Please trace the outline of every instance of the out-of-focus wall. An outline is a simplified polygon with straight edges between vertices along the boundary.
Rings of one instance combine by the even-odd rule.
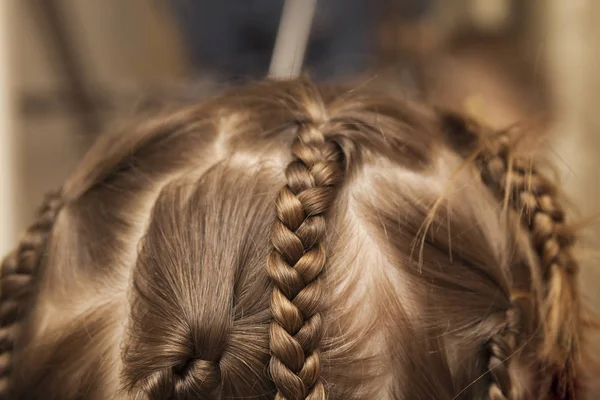
[[[15,155],[12,150],[16,147],[16,137],[13,133],[14,115],[13,108],[13,93],[10,74],[9,63],[0,61],[0,255],[4,255],[9,249],[16,233],[16,222],[14,210],[16,204],[15,187]],[[11,6],[10,2],[2,1],[0,5],[0,60],[10,60],[10,22],[9,13]]]
[[[12,133],[2,139],[16,141],[14,146],[2,146],[1,152],[10,153],[16,169],[12,178],[16,187],[13,191],[15,201],[9,214],[13,217],[15,229],[19,231],[29,224],[46,191],[57,189],[72,170],[89,145],[89,132],[83,132],[77,117],[70,112],[68,107],[58,105],[68,89],[67,79],[58,62],[58,52],[52,46],[44,19],[33,7],[44,0],[2,0],[1,19],[11,21],[9,33],[3,26],[1,32],[8,32],[11,55],[0,59],[4,68],[8,59],[11,73],[8,78],[13,89],[10,101],[15,112],[15,123],[7,128],[5,118],[1,118],[2,130]],[[62,12],[65,28],[80,60],[91,96],[106,102],[115,100],[124,93],[142,94],[158,86],[175,81],[187,68],[175,26],[164,2],[141,0],[105,0],[99,1],[55,0]],[[1,246],[14,246],[14,234],[8,231],[0,234]],[[24,106],[24,99],[48,106],[29,108]],[[115,121],[107,119],[104,129]],[[10,160],[2,155],[0,164]],[[2,186],[10,184],[2,177]],[[8,109],[0,103],[3,114]],[[134,97],[123,103],[134,103]],[[6,205],[0,212],[9,212]],[[122,114],[128,114],[130,110],[124,109]]]
[[[589,228],[584,231],[589,249],[597,249],[600,244],[600,172],[600,68],[600,48],[597,43],[600,36],[600,2],[593,0],[550,0],[548,4],[546,17],[545,36],[547,48],[548,80],[554,105],[553,109],[555,117],[553,125],[554,145],[557,163],[561,171],[562,184],[566,192],[573,200],[575,208],[583,219],[592,219]],[[586,294],[598,309],[600,305],[600,270],[597,266],[600,255],[596,250],[589,250],[583,256],[583,263],[581,277]]]
[[[183,66],[182,62],[183,54],[169,8],[164,1],[132,0],[125,1],[117,0],[87,1],[71,0],[54,0],[59,6],[71,41],[76,48],[84,70],[96,90],[107,91],[122,87],[141,88],[171,81],[182,72]],[[8,0],[14,4],[14,16],[18,22],[14,24],[15,31],[12,36],[17,48],[15,63],[19,64],[18,87],[24,89],[58,89],[65,80],[53,65],[56,55],[56,49],[48,48],[48,42],[44,37],[47,33],[43,22],[33,8],[41,0]]]

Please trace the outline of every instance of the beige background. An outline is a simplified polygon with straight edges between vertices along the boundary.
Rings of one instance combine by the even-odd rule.
[[[0,227],[0,250],[3,254],[14,244],[16,232],[21,231],[30,221],[45,192],[58,188],[88,145],[88,132],[82,132],[79,124],[64,108],[49,112],[25,112],[23,105],[26,98],[50,99],[65,89],[64,76],[55,61],[55,54],[45,38],[46,32],[31,7],[37,1],[25,0],[1,0],[0,13],[2,42],[7,46],[1,47],[0,71],[4,100],[0,105],[10,105],[10,110],[0,107],[7,117],[2,119],[1,134],[1,188],[10,188],[7,203],[0,203],[0,215],[7,215],[1,219],[14,221]],[[93,94],[103,98],[117,98],[124,93],[142,93],[175,80],[186,67],[178,38],[165,11],[156,6],[161,1],[135,0],[61,0],[61,4],[66,16],[66,26],[72,34],[72,40],[77,49]]]

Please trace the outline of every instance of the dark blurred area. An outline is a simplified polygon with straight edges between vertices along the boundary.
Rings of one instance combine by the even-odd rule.
[[[44,192],[58,187],[97,135],[143,113],[153,113],[160,106],[204,98],[229,86],[267,76],[284,4],[283,0],[17,0],[2,2],[0,13],[2,101],[0,108],[3,124],[0,130],[0,188],[12,195],[1,201],[0,254],[11,246],[17,232],[29,221]],[[600,37],[600,2],[589,0],[317,0],[304,63],[305,71],[318,82],[343,82],[357,86],[369,84],[397,92],[399,96],[466,113],[497,128],[519,123],[553,133],[547,144],[556,155],[566,190],[583,216],[595,216],[600,209],[595,199],[600,195],[600,180],[596,175],[600,145],[600,115],[595,111],[600,85],[600,75],[594,67],[600,62],[600,48],[595,44]],[[596,283],[600,272],[592,268],[585,279]],[[596,290],[589,293],[600,304]]]
[[[186,0],[171,0],[170,4],[177,22],[180,26],[183,40],[189,52],[190,62],[200,71],[212,74],[219,79],[230,81],[240,81],[264,77],[269,67],[284,2],[280,0],[251,0],[245,1],[233,0],[217,1],[203,0],[191,2]],[[328,79],[352,76],[364,70],[372,59],[375,42],[376,17],[373,3],[366,0],[330,0],[318,2],[309,41],[305,64],[314,79]]]

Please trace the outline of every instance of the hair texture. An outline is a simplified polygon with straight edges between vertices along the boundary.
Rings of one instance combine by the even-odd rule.
[[[573,257],[571,249],[575,239],[573,231],[565,223],[565,213],[557,198],[557,188],[527,159],[511,153],[511,138],[508,132],[502,134],[497,140],[494,147],[480,157],[483,179],[499,197],[507,199],[508,204],[520,214],[522,223],[529,233],[531,243],[539,256],[540,273],[543,283],[542,293],[544,300],[542,308],[543,340],[540,351],[541,360],[552,378],[552,389],[556,398],[574,398],[576,368],[580,355],[582,324],[582,318],[577,279],[578,264]]]
[[[18,332],[20,320],[23,316],[36,272],[43,260],[47,239],[62,204],[60,194],[52,193],[47,195],[42,206],[39,211],[37,219],[22,237],[16,251],[7,256],[2,264],[0,272],[0,388],[0,396],[5,395],[9,385],[9,377],[11,370],[12,352]]]
[[[322,283],[320,277],[326,262],[326,252],[323,243],[326,226],[324,215],[333,202],[336,186],[342,177],[341,152],[335,143],[326,139],[325,132],[330,129],[324,105],[317,102],[305,121],[300,121],[292,148],[294,159],[286,168],[286,185],[281,189],[275,202],[277,218],[273,225],[271,236],[272,249],[268,259],[268,274],[274,283],[270,306],[273,319],[270,330],[270,372],[278,391],[277,398],[293,400],[300,399],[325,399],[325,389],[320,376],[321,363],[319,347],[324,328],[321,314],[322,302]],[[300,101],[308,101],[299,97]]]
[[[508,130],[489,135],[475,160],[481,171],[482,179],[505,204],[516,211],[523,227],[527,230],[531,245],[537,254],[540,271],[542,304],[540,308],[541,332],[542,338],[538,353],[541,370],[547,378],[544,384],[552,393],[553,398],[576,398],[577,369],[581,362],[581,350],[586,322],[577,280],[578,264],[573,255],[572,247],[575,242],[575,231],[565,223],[565,212],[559,201],[559,190],[534,162],[531,155],[521,149],[532,143],[517,128],[513,128]],[[499,370],[504,372],[507,362],[495,369],[492,364],[508,358],[516,343],[514,335],[520,331],[507,328],[508,337],[502,344],[492,343],[490,368],[495,376]],[[475,123],[453,115],[447,115],[446,124],[454,130],[462,131],[464,136],[474,136],[483,129]],[[500,399],[504,398],[499,382],[490,387]],[[509,316],[508,321],[515,319]]]
[[[204,102],[169,111],[131,127],[102,136],[58,194],[48,198],[37,221],[2,266],[0,308],[1,324],[0,397],[15,400],[105,400],[226,399],[249,398],[270,400],[449,399],[582,399],[585,387],[583,359],[588,327],[576,280],[577,263],[573,254],[574,231],[566,225],[556,186],[543,172],[526,134],[516,131],[492,132],[460,116],[436,111],[362,88],[318,87],[304,79],[286,82],[263,82],[241,87]]]

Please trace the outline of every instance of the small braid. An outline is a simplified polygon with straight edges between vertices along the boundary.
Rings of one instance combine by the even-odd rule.
[[[274,283],[271,301],[272,322],[270,332],[270,373],[277,389],[276,399],[297,400],[323,400],[326,396],[324,386],[320,377],[321,364],[319,347],[323,331],[323,322],[321,314],[322,288],[320,277],[326,262],[326,252],[322,242],[325,235],[326,227],[324,214],[332,204],[335,194],[335,188],[342,178],[341,151],[337,144],[325,138],[324,132],[328,122],[300,121],[296,138],[292,146],[292,152],[295,158],[287,167],[285,172],[287,183],[280,191],[276,201],[277,218],[273,225],[271,239],[273,248],[268,258],[268,274]]]
[[[0,273],[0,399],[7,395],[8,388],[8,378],[11,371],[11,354],[20,321],[24,311],[34,278],[42,259],[49,234],[62,204],[61,195],[52,193],[46,196],[45,200],[39,211],[37,220],[26,232],[15,251],[10,254],[3,260]]]
[[[511,357],[515,352],[519,343],[518,340],[521,332],[519,328],[521,317],[518,305],[514,302],[506,312],[505,322],[500,331],[490,339],[487,347],[489,354],[488,369],[490,373],[491,380],[488,393],[489,400],[510,400],[512,385],[509,369]]]
[[[529,231],[532,245],[539,256],[542,279],[545,287],[544,300],[544,340],[541,356],[553,376],[552,391],[554,398],[569,399],[574,397],[575,368],[579,355],[579,333],[581,328],[580,309],[576,278],[578,266],[571,253],[570,249],[574,241],[573,234],[565,226],[565,213],[556,199],[556,188],[550,181],[538,172],[528,160],[511,157],[509,135],[502,135],[495,144],[496,148],[482,154],[479,158],[483,181],[500,197],[508,199],[509,205],[520,214],[522,223]]]

